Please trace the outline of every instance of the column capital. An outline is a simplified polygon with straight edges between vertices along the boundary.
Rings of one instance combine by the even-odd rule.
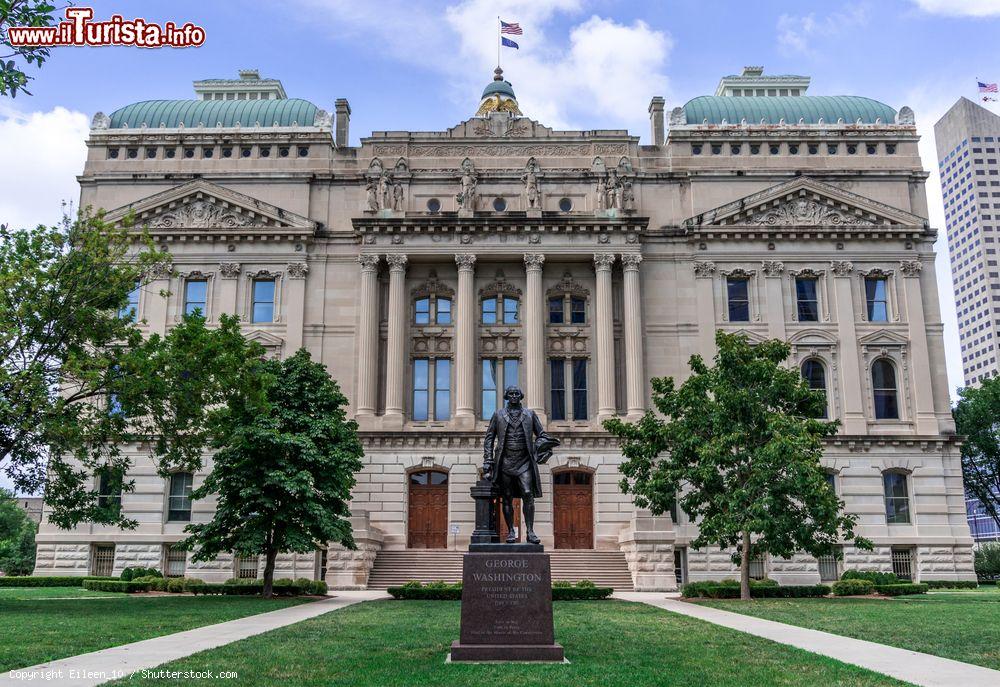
[[[899,265],[901,273],[906,277],[919,277],[922,269],[922,263],[917,260],[909,260],[907,261],[901,261]]]
[[[831,261],[831,268],[836,276],[849,276],[854,270],[854,266],[852,262],[844,260]]]
[[[524,254],[523,259],[527,270],[541,270],[545,260],[545,254]]]
[[[762,267],[762,271],[765,276],[772,277],[780,277],[784,270],[784,263],[776,260],[766,260],[761,263]]]
[[[309,271],[309,267],[307,263],[301,262],[303,263],[289,263],[286,268],[286,271],[290,279],[300,280],[305,279]]]
[[[475,254],[456,254],[454,258],[459,270],[473,270],[477,258]]]
[[[623,253],[621,256],[621,260],[626,271],[633,271],[638,270],[639,266],[642,261],[642,255],[635,253]]]
[[[593,257],[596,269],[599,270],[610,270],[616,258],[615,254],[611,253],[595,253]]]
[[[403,272],[406,270],[408,262],[408,258],[406,254],[398,254],[394,253],[386,255],[386,260],[390,267],[390,271],[395,272]]]
[[[361,266],[362,271],[376,271],[381,257],[377,254],[372,254],[364,253],[359,255],[357,259]]]
[[[241,264],[234,262],[224,262],[219,264],[218,269],[220,275],[222,279],[237,279],[241,271]]]

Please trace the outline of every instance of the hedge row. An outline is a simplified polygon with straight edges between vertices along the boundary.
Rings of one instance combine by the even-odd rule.
[[[134,580],[145,577],[163,578],[162,574],[158,569],[150,567],[132,566],[123,569],[119,579],[126,581]]]
[[[449,584],[442,582],[436,582],[425,585],[419,582],[411,581],[400,587],[389,587],[388,592],[394,599],[409,600],[461,600],[462,590],[462,583]],[[596,587],[592,582],[585,580],[574,585],[564,582],[555,583],[552,587],[552,599],[556,601],[579,600],[596,600],[608,598],[613,593],[613,589],[609,587]]]
[[[921,584],[925,584],[931,589],[975,589],[979,587],[979,582],[970,580],[923,580]]]
[[[237,584],[206,583],[204,584],[189,586],[189,591],[196,595],[260,595],[263,591],[263,584]]]
[[[845,579],[833,583],[832,588],[832,593],[836,596],[854,596],[869,595],[874,593],[875,585],[872,581],[864,579]]]
[[[750,588],[751,598],[799,598],[828,596],[832,589],[827,585],[752,586]],[[682,588],[682,596],[689,598],[701,598],[724,599],[740,598],[740,587],[729,584],[721,584],[711,581],[689,583]]]
[[[146,592],[150,591],[150,587],[149,583],[143,582],[116,580],[107,580],[94,579],[84,581],[83,588],[88,590],[95,591],[130,593]]]
[[[82,587],[87,580],[116,580],[119,578],[109,577],[77,576],[10,576],[8,577],[0,576],[0,587]]]
[[[897,584],[875,585],[875,589],[876,593],[886,596],[895,596],[915,594],[925,594],[928,590],[928,584],[906,583]]]
[[[891,572],[868,570],[847,570],[841,575],[841,580],[845,580],[858,579],[871,581],[874,585],[882,585],[897,584],[903,582],[898,576]]]

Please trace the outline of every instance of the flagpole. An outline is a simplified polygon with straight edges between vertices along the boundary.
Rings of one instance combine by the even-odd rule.
[[[497,17],[498,23],[497,25],[498,29],[498,37],[497,48],[498,52],[497,67],[500,68],[501,50],[501,42],[502,38],[501,33],[501,21],[499,16]]]

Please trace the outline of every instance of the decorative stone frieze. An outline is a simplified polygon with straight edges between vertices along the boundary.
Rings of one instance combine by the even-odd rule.
[[[305,279],[309,271],[309,267],[307,263],[291,263],[287,265],[287,273],[290,279],[300,280]]]
[[[218,267],[219,273],[222,279],[237,279],[241,270],[241,263],[226,262],[228,263],[220,263]]]

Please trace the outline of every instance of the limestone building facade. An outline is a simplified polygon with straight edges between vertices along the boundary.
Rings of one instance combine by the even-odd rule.
[[[806,77],[770,77],[753,68],[667,113],[663,98],[651,98],[649,143],[624,130],[556,131],[521,113],[513,88],[498,70],[469,119],[440,132],[376,131],[350,146],[350,105],[337,99],[332,116],[249,70],[237,80],[197,81],[197,100],[140,102],[94,118],[82,180],[82,205],[105,208],[114,222],[131,212],[174,257],[174,271],[157,275],[135,295],[134,308],[148,332],[164,332],[188,310],[200,307],[212,323],[225,311],[241,315],[246,334],[280,357],[304,346],[323,362],[349,396],[367,451],[352,503],[358,551],[328,550],[282,558],[279,574],[322,576],[336,586],[366,586],[375,568],[403,552],[419,561],[464,548],[474,525],[470,490],[482,461],[482,431],[506,384],[521,384],[528,404],[563,444],[542,472],[544,497],[537,502],[536,529],[548,551],[575,553],[578,567],[613,558],[636,589],[673,589],[682,581],[735,576],[727,552],[690,549],[697,527],[682,511],[652,518],[618,491],[620,451],[600,423],[609,416],[640,417],[650,405],[649,377],[685,378],[692,353],[712,357],[716,329],[791,341],[794,365],[828,396],[828,416],[842,422],[823,459],[833,486],[877,548],[869,554],[844,546],[843,560],[759,560],[752,571],[788,583],[828,580],[844,566],[890,570],[925,579],[974,579],[957,444],[950,410],[930,228],[913,111],[854,96],[808,96]],[[139,563],[209,580],[256,574],[259,561],[225,558],[197,566],[172,547],[189,521],[208,518],[213,504],[184,498],[204,474],[158,477],[137,445],[135,487],[120,503],[140,527],[128,532],[91,525],[64,532],[43,521],[36,574],[100,573]]]

